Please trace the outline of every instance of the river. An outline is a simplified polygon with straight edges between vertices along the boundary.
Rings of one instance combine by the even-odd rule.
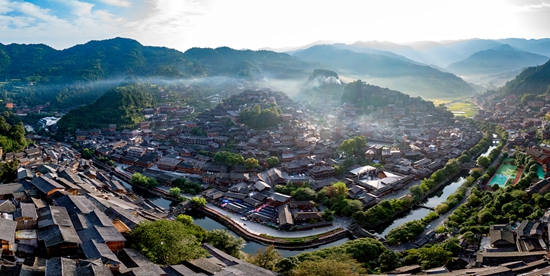
[[[190,212],[189,215],[193,216],[194,223],[199,226],[208,231],[215,229],[225,229],[233,235],[238,236],[235,232],[229,229],[220,223],[209,217],[197,212]],[[345,238],[334,242],[322,245],[321,246],[307,249],[292,250],[284,249],[277,249],[284,257],[288,257],[296,255],[303,252],[306,252],[328,247],[340,245],[351,239]],[[172,201],[150,194],[139,192],[136,193],[150,200],[159,206],[164,208],[167,210],[171,207]],[[265,246],[259,243],[251,241],[247,241],[242,251],[249,254],[253,254],[257,252],[258,249],[265,248]]]
[[[407,222],[414,220],[418,220],[423,218],[431,211],[425,208],[421,208],[417,207],[412,209],[408,212],[402,214],[397,218],[391,222],[382,225],[373,230],[374,232],[381,237],[385,237],[385,236],[390,230]],[[451,183],[433,192],[427,199],[420,203],[422,205],[433,208],[439,204],[444,202],[448,196],[455,192],[460,185],[464,182],[468,174],[461,174],[453,179]],[[496,139],[491,146],[483,153],[479,156],[487,156],[492,150],[496,148],[496,144],[499,142]]]
[[[402,214],[396,219],[391,222],[382,225],[373,231],[381,237],[384,237],[390,230],[407,222],[414,220],[418,220],[424,218],[430,211],[429,209],[417,207],[412,209],[408,212]],[[429,198],[419,203],[422,205],[433,208],[446,200],[448,196],[455,192],[458,187],[465,181],[465,177],[467,177],[467,173],[454,178],[451,183],[435,191],[431,194]]]

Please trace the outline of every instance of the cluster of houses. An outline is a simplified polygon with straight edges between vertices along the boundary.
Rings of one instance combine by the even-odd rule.
[[[110,177],[106,172],[93,166],[88,160],[79,159],[65,160],[61,158],[55,162],[29,165],[19,168],[17,182],[4,184],[0,184],[0,243],[2,247],[0,254],[0,275],[147,275],[212,275],[219,273],[239,272],[243,275],[273,275],[268,271],[232,257],[206,244],[202,246],[209,252],[210,257],[193,260],[176,266],[159,267],[137,251],[126,247],[128,233],[142,221],[163,219],[167,217],[167,212],[152,202],[132,194],[118,179]],[[45,148],[51,148],[45,146],[41,149],[42,157],[46,154]]]

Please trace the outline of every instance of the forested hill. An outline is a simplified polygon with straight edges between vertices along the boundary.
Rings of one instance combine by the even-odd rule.
[[[500,92],[506,94],[514,94],[520,96],[531,94],[531,95],[535,96],[547,94],[550,94],[550,60],[544,64],[539,66],[534,67],[530,67],[521,72],[516,78],[506,83],[506,85],[500,88]]]
[[[207,75],[219,75],[235,77],[241,77],[253,79],[264,78],[288,79],[295,78],[304,78],[308,76],[308,72],[315,68],[315,64],[309,62],[305,62],[298,58],[284,53],[278,53],[270,51],[261,50],[257,51],[245,50],[236,50],[226,47],[214,48],[216,49],[206,48],[194,48],[187,50],[184,54],[185,58],[201,65]]]
[[[125,85],[116,87],[106,92],[94,102],[88,105],[83,106],[73,110],[61,118],[57,124],[59,134],[63,135],[69,133],[73,134],[75,130],[80,129],[100,128],[108,126],[108,124],[117,124],[118,127],[135,127],[136,124],[144,120],[143,109],[155,106],[158,101],[158,90],[156,87],[144,84],[127,84]]]
[[[411,97],[410,95],[390,89],[368,84],[358,79],[357,81],[351,82],[345,85],[341,98],[341,102],[355,105],[362,108],[370,113],[381,107],[385,107],[391,104],[395,105],[395,107],[408,107],[423,108],[426,110],[432,110],[436,108],[432,101],[426,101],[419,97]],[[452,118],[452,114],[449,114]]]
[[[28,45],[20,44],[0,45],[0,79],[24,79],[41,83],[59,83],[79,81],[92,81],[118,77],[125,77],[129,75],[147,76],[154,75],[170,77],[176,77],[203,74],[199,65],[186,61],[182,52],[162,47],[145,47],[135,40],[119,38],[100,41],[92,41],[63,50],[57,50],[45,45]]]

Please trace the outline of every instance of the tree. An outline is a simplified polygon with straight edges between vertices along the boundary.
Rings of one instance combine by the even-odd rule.
[[[331,186],[327,187],[327,196],[331,198],[338,197],[342,196],[347,197],[348,193],[348,190],[346,184],[343,182],[340,181],[333,183]]]
[[[357,261],[348,258],[345,262],[327,258],[326,259],[316,260],[318,261],[309,260],[302,262],[295,267],[292,271],[292,276],[357,276],[366,272]]]
[[[281,163],[280,162],[277,156],[272,156],[268,158],[267,157],[266,161],[268,164],[269,168],[272,168],[277,166]]]
[[[437,214],[440,215],[444,214],[449,210],[449,206],[447,204],[443,203],[439,204],[434,208],[434,209]]]
[[[193,218],[191,216],[183,214],[179,214],[176,218],[176,221],[180,222],[186,225],[190,225],[193,224]]]
[[[17,170],[19,166],[19,163],[17,159],[13,160],[15,161],[4,162],[6,163],[0,163],[0,183],[9,183],[17,180]]]
[[[206,206],[207,201],[206,200],[206,199],[199,197],[193,197],[191,200],[192,204],[197,207],[202,207]]]
[[[302,187],[297,189],[291,193],[292,197],[293,197],[297,200],[310,200],[314,199],[316,194],[314,190],[308,187]]]
[[[244,247],[245,241],[240,237],[236,237],[228,232],[227,230],[221,229],[215,229],[208,232],[204,241],[219,249],[224,252],[233,256],[239,258],[241,254],[240,250]]]
[[[157,183],[156,179],[145,176],[139,173],[134,173],[130,181],[133,185],[138,185],[147,188],[152,188],[158,186],[158,181]]]
[[[255,168],[259,166],[259,164],[258,160],[252,157],[248,158],[244,161],[244,166],[247,168]]]
[[[378,263],[380,263],[380,269],[383,271],[390,271],[398,267],[399,263],[399,259],[396,253],[392,251],[388,250],[388,251],[383,252],[378,259]]]
[[[82,152],[82,158],[87,159],[91,159],[94,155],[94,151],[92,149],[88,148],[84,148]]]
[[[277,249],[276,250],[272,244],[264,249],[261,248],[254,254],[248,256],[247,261],[253,264],[269,270],[274,270],[275,266],[282,259],[282,255]]]
[[[485,167],[483,168],[487,168],[489,167],[491,162],[488,157],[484,156],[480,156],[477,160],[477,164],[480,166]]]
[[[169,189],[169,194],[174,197],[179,197],[180,193],[181,193],[181,189],[177,187],[174,187]]]
[[[187,226],[179,222],[166,220],[159,220],[155,221],[149,221],[143,222],[137,225],[134,230],[129,233],[131,243],[131,247],[138,250],[155,263],[168,265],[180,263],[184,261],[206,256],[206,252],[201,246],[196,237],[192,235],[192,230]]]

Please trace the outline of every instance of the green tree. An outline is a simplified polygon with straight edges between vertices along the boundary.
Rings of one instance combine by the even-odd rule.
[[[204,241],[219,249],[224,252],[233,256],[237,258],[241,257],[241,250],[244,246],[245,242],[241,237],[236,237],[228,232],[227,230],[221,229],[215,229],[208,232]]]
[[[245,159],[244,162],[244,166],[247,168],[255,168],[259,166],[259,164],[258,160],[252,157]]]
[[[282,260],[282,254],[276,249],[271,244],[270,246],[263,248],[258,249],[256,253],[248,256],[247,261],[253,264],[266,269],[270,270],[274,270],[277,263]]]
[[[268,158],[267,157],[266,161],[268,164],[269,168],[272,168],[277,166],[281,163],[280,162],[277,156],[272,156]]]
[[[157,183],[156,179],[145,176],[139,173],[134,173],[130,181],[133,185],[138,185],[147,188],[152,188],[158,186],[158,181]]]
[[[199,207],[203,207],[205,206],[207,202],[206,199],[205,199],[201,197],[193,197],[191,200],[192,204],[195,206]]]
[[[292,196],[296,199],[299,200],[312,200],[314,199],[316,194],[314,190],[308,187],[301,187],[292,192],[291,195]]]
[[[484,156],[480,156],[477,160],[477,164],[480,166],[485,167],[483,168],[487,168],[489,167],[491,162],[488,157]]]
[[[84,148],[82,152],[82,158],[87,159],[91,159],[94,155],[94,151],[92,149],[88,148]]]
[[[348,259],[345,261],[340,261],[328,258],[315,261],[309,260],[302,262],[295,267],[292,271],[292,276],[357,276],[361,274],[365,273],[365,269],[356,261],[352,259]]]
[[[328,197],[335,198],[342,196],[347,197],[348,193],[348,190],[346,184],[343,182],[339,181],[332,184],[332,185],[327,188],[327,193]]]
[[[447,204],[443,203],[439,204],[434,208],[434,209],[437,214],[440,215],[444,214],[449,210],[449,206]]]
[[[193,224],[193,218],[191,216],[183,214],[179,214],[176,218],[176,221],[180,222],[186,225],[190,225]]]
[[[155,221],[148,221],[140,223],[130,233],[131,247],[137,249],[155,263],[168,265],[180,263],[184,261],[206,256],[206,251],[200,245],[196,238],[192,233],[189,227],[179,222],[166,220],[159,220]]]
[[[13,182],[17,180],[17,171],[19,166],[19,162],[16,158],[15,160],[3,163],[0,163],[0,183],[8,183]]]
[[[177,187],[174,187],[169,189],[169,194],[174,197],[179,197],[181,192],[181,189]]]

